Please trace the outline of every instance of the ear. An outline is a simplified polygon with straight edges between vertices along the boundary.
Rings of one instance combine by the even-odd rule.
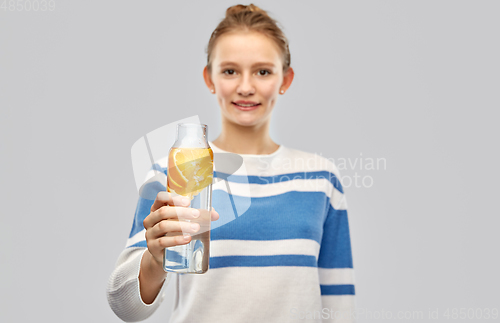
[[[294,76],[294,72],[292,67],[289,67],[287,71],[285,73],[283,77],[283,80],[280,90],[284,90],[286,92],[287,90],[290,86],[293,80]]]
[[[209,74],[208,70],[206,65],[205,68],[203,70],[203,76],[206,84],[209,89],[210,90],[214,88],[214,86],[210,76],[210,72]]]

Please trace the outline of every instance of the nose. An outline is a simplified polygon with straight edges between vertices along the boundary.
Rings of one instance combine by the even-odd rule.
[[[243,96],[247,96],[252,94],[255,93],[255,88],[254,86],[250,75],[247,74],[242,76],[238,85],[237,90],[238,94],[242,95]]]

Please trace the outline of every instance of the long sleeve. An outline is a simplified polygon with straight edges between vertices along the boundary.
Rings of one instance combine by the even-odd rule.
[[[330,180],[333,185],[332,193],[328,199],[326,217],[324,224],[319,256],[318,261],[318,266],[321,294],[323,309],[326,321],[341,322],[355,322],[354,315],[356,305],[355,301],[354,274],[350,235],[347,209],[347,205],[342,186],[339,180],[340,176],[338,170],[334,166]]]
[[[168,274],[162,288],[153,303],[149,304],[145,304],[140,296],[139,281],[138,277],[140,268],[140,264],[143,254],[148,249],[141,247],[133,247],[131,248],[126,248],[120,255],[115,268],[108,281],[107,296],[109,304],[114,313],[121,319],[126,322],[135,322],[144,320],[150,316],[155,312],[162,301],[164,296],[163,291],[170,278]]]
[[[154,178],[146,183],[141,190],[136,209],[131,231],[124,250],[121,253],[117,261],[115,268],[108,281],[107,292],[108,303],[115,314],[121,319],[126,322],[135,322],[144,320],[153,314],[158,308],[164,297],[164,290],[172,276],[169,273],[157,297],[151,304],[145,304],[142,300],[140,293],[139,282],[140,263],[143,255],[147,250],[147,246],[145,238],[145,230],[143,224],[144,219],[150,212],[151,207],[158,192],[166,188],[161,182]]]

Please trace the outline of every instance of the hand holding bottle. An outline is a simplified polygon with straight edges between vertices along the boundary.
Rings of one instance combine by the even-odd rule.
[[[146,230],[146,239],[149,252],[161,268],[163,259],[163,250],[166,248],[189,243],[191,240],[191,236],[183,233],[195,233],[199,231],[200,225],[195,222],[188,222],[197,219],[200,215],[200,211],[196,209],[187,207],[190,203],[189,199],[181,196],[173,196],[167,192],[159,192],[151,209],[151,213],[147,216],[143,222],[144,227]],[[211,216],[211,221],[219,220],[219,214],[212,207]]]
[[[142,221],[147,233],[145,234],[148,248],[141,260],[140,270],[139,274],[140,290],[141,297],[144,303],[151,304],[157,296],[165,279],[167,274],[163,269],[162,261],[164,249],[168,247],[187,244],[191,241],[191,236],[185,241],[183,233],[198,231],[191,228],[191,223],[184,220],[191,220],[196,218],[193,214],[193,210],[199,211],[193,208],[189,208],[190,201],[180,196],[173,197],[169,192],[159,192],[151,209],[151,213]],[[211,221],[219,220],[219,215],[212,207],[211,216]],[[199,231],[199,224],[196,224]]]

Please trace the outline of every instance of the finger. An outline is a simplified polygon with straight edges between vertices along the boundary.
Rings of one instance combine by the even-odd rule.
[[[159,222],[163,220],[172,219],[194,219],[198,218],[200,214],[199,210],[192,208],[182,207],[166,206],[162,206],[157,210],[151,213],[144,219],[143,224],[145,229],[147,230],[152,227]]]
[[[193,222],[180,221],[172,220],[164,220],[159,222],[149,230],[146,233],[149,239],[156,239],[167,234],[176,235],[190,234],[198,232],[200,229],[200,224]]]
[[[160,208],[160,207],[168,205],[175,206],[189,206],[190,202],[191,201],[187,198],[179,195],[179,196],[172,197],[171,193],[164,191],[162,191],[157,194],[157,196],[151,208],[151,212],[153,212]]]
[[[154,241],[154,244],[158,246],[160,250],[171,247],[178,245],[188,244],[191,240],[191,236],[187,235],[176,235],[178,236],[162,237]]]
[[[219,219],[220,217],[219,213],[212,207],[211,216],[211,221],[215,221]]]

